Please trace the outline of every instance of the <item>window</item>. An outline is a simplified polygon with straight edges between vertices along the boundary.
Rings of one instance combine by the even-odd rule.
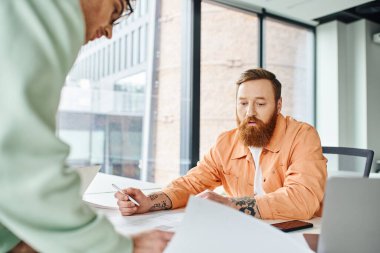
[[[256,14],[251,14],[204,2],[202,4],[201,53],[201,104],[200,127],[200,158],[211,148],[219,134],[236,127],[235,106],[236,87],[235,83],[242,71],[250,68],[254,68],[258,67],[258,19]]]
[[[176,0],[161,0],[159,5],[156,1],[140,0],[133,15],[114,28],[112,40],[102,38],[83,47],[72,70],[69,74],[63,89],[58,118],[58,135],[72,147],[68,162],[71,166],[82,166],[101,163],[106,173],[124,176],[151,181],[164,185],[180,175],[181,166],[189,163],[181,158],[181,145],[186,147],[183,140],[190,132],[190,127],[184,124],[191,114],[182,113],[190,103],[184,92],[190,90],[189,81],[184,82],[183,70],[184,63],[189,63],[184,26],[188,9],[183,8],[183,2]],[[241,73],[247,69],[260,66],[259,49],[264,48],[264,66],[275,73],[283,84],[284,114],[292,115],[297,119],[313,123],[314,114],[313,49],[314,34],[312,30],[282,22],[270,17],[264,17],[264,39],[259,37],[260,18],[254,13],[209,2],[201,2],[201,54],[200,131],[200,158],[212,146],[220,133],[236,127],[235,111],[236,81]],[[264,41],[264,45],[260,45],[260,41]]]
[[[147,161],[147,167],[148,179],[164,185],[168,183],[179,176],[180,172],[180,131],[184,131],[180,127],[181,89],[181,24],[182,13],[181,12],[181,1],[173,0],[162,0],[160,8],[157,27],[158,27],[158,38],[157,51],[153,52],[156,57],[155,78],[152,88],[152,101],[151,105],[152,111],[152,115],[150,123],[151,131],[151,141],[147,147],[149,153]]]
[[[283,104],[282,113],[293,117],[298,120],[314,124],[314,33],[309,29],[286,23],[270,18],[266,18],[264,24],[265,24],[264,35],[264,46],[265,50],[264,54],[265,58],[264,63],[265,68],[275,73],[277,77],[283,85],[282,90]]]
[[[211,2],[202,2],[202,14],[201,79],[200,151],[201,158],[215,142],[218,135],[225,131],[236,127],[235,114],[235,98],[236,94],[235,83],[241,73],[250,68],[256,68],[260,66],[259,57],[259,48],[263,49],[263,67],[276,74],[283,85],[282,93],[283,99],[283,106],[282,113],[293,117],[298,120],[314,124],[314,33],[312,29],[295,25],[264,16],[263,45],[260,47],[259,28],[259,20],[256,14],[226,7],[220,4],[216,5]]]
[[[117,65],[117,59],[119,56],[116,51],[117,47],[116,46],[116,41],[114,41],[112,45],[112,53],[113,51],[112,55],[111,60],[112,58],[111,62],[112,66],[112,74],[114,74],[115,73],[117,68],[116,63]]]
[[[58,117],[58,135],[71,146],[71,152],[67,162],[72,166],[84,166],[92,164],[103,164],[103,172],[135,178],[141,178],[141,167],[143,135],[144,109],[146,98],[147,75],[146,62],[141,61],[128,68],[121,68],[122,58],[126,63],[130,56],[126,52],[127,41],[123,42],[122,38],[129,38],[133,29],[115,27],[112,40],[104,38],[91,42],[83,47],[73,68],[66,79],[66,83],[62,91]],[[137,30],[147,26],[149,14],[152,10],[147,11],[135,19]],[[130,50],[141,50],[133,48]],[[125,25],[125,21],[120,26]]]
[[[124,58],[123,56],[124,60],[124,69],[125,69],[129,66],[127,65],[128,63],[128,54],[129,56],[128,49],[128,35],[125,35],[124,38]]]

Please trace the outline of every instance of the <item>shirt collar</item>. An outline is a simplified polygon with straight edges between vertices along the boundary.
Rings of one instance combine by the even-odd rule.
[[[263,148],[271,152],[275,153],[279,152],[280,148],[281,148],[286,129],[286,120],[282,114],[278,114],[277,119],[276,126],[272,137],[269,143]],[[246,157],[250,152],[249,148],[242,143],[239,138],[239,133],[240,132],[236,131],[235,140],[235,146],[233,156],[232,154],[231,159],[238,159],[244,157]]]

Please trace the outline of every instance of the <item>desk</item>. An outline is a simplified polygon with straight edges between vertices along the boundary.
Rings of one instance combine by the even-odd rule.
[[[359,177],[359,178],[363,177],[363,172],[347,171],[330,170],[329,172],[328,170],[328,177]],[[374,172],[370,173],[369,178],[380,178],[380,173],[372,173]]]
[[[93,208],[99,213],[106,216],[114,226],[118,232],[124,235],[128,235],[140,232],[145,230],[158,228],[158,229],[174,231],[180,224],[183,218],[185,209],[180,209],[154,212],[132,216],[122,216],[118,210],[112,209]],[[98,174],[86,191],[84,195],[89,194],[100,194],[104,193],[109,194],[116,191],[111,186],[112,183],[118,184],[121,187],[132,187],[146,189],[145,192],[150,191],[157,191],[162,187],[156,184],[137,180],[99,173]],[[291,237],[305,244],[306,242],[303,238],[303,233],[312,234],[319,234],[320,230],[321,218],[317,217],[306,221],[313,223],[314,227],[309,229],[305,229],[300,231],[296,231],[288,233]],[[263,222],[270,224],[284,221],[282,220],[263,220]]]

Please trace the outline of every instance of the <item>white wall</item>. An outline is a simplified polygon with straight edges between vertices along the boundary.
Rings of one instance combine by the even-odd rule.
[[[317,70],[317,90],[316,102],[317,106],[316,110],[317,120],[316,125],[321,137],[322,145],[329,146],[337,146],[339,142],[338,134],[339,136],[339,108],[338,104],[339,98],[339,91],[338,93],[339,86],[338,65],[338,22],[332,22],[318,27],[317,30],[317,43],[316,41],[317,62],[316,66]]]
[[[377,129],[380,124],[380,45],[372,43],[372,34],[380,31],[380,25],[364,20],[360,20],[349,24],[346,24],[336,21],[317,26],[317,128],[321,137],[322,145],[327,146],[344,146],[373,149],[375,153],[375,161],[380,158],[380,133]],[[329,160],[330,167],[338,161]],[[356,166],[357,170],[362,170],[362,166]]]
[[[346,49],[345,44],[341,42],[346,40],[345,26],[338,22],[331,22],[317,27],[317,41],[316,45],[317,49],[317,98],[317,109],[316,107],[317,120],[316,124],[320,135],[323,146],[340,146],[341,136],[343,133],[340,128],[344,120],[341,112],[342,108],[341,104],[346,96],[342,96],[343,93],[342,84],[346,83],[345,76],[345,65],[347,61],[344,53]],[[337,170],[339,165],[338,161],[338,157],[332,156],[328,156],[328,170]]]
[[[342,108],[342,112],[345,116],[347,125],[343,126],[342,131],[345,131],[345,139],[341,139],[340,145],[351,146],[361,148],[367,148],[368,146],[367,139],[368,141],[367,130],[367,82],[366,43],[365,38],[366,30],[365,28],[366,20],[361,20],[347,25],[346,24],[347,30],[346,50],[347,58],[346,72],[347,76],[347,84],[342,84],[347,89],[346,107]]]
[[[380,160],[380,44],[377,44],[372,41],[372,34],[380,32],[380,25],[370,22],[366,22],[366,29],[367,33],[365,34],[367,53],[366,51],[367,63],[367,96],[368,100],[367,107],[367,125],[368,147],[375,151],[374,163],[375,165],[376,160]]]

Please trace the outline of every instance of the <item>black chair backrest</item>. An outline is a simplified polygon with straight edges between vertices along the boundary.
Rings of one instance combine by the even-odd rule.
[[[323,153],[326,154],[330,154],[345,155],[349,156],[366,157],[366,163],[363,177],[367,177],[368,178],[370,173],[374,154],[373,150],[366,149],[362,149],[343,147],[322,147]]]

